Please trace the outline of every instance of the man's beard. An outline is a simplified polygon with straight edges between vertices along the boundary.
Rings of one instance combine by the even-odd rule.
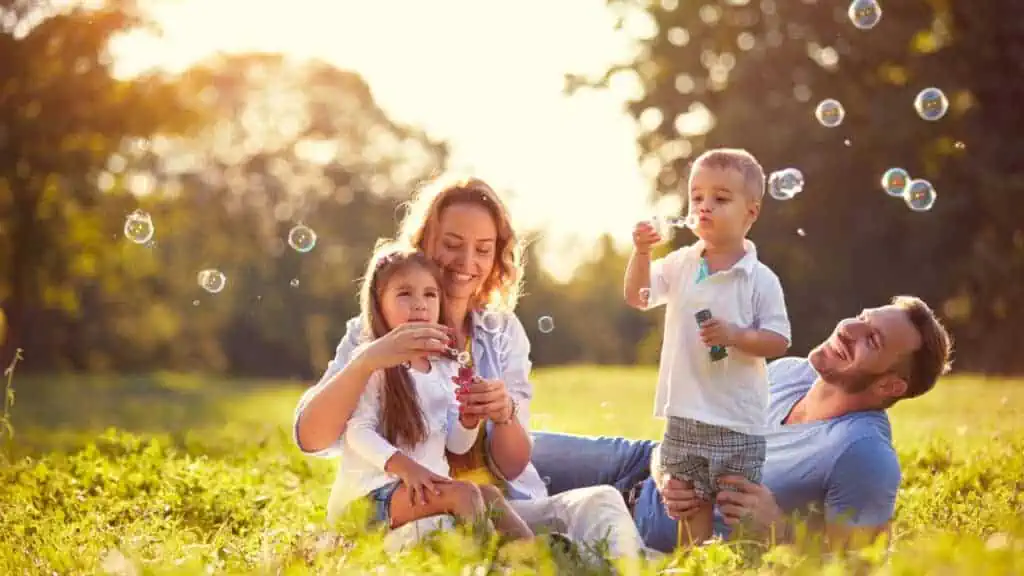
[[[881,375],[867,373],[862,371],[858,371],[851,373],[846,373],[823,366],[817,365],[823,363],[814,360],[826,360],[823,351],[817,350],[812,352],[810,360],[821,378],[827,383],[841,389],[846,393],[852,395],[861,393],[868,389]]]
[[[834,374],[831,378],[827,378],[827,381],[843,389],[847,394],[852,395],[859,394],[866,391],[880,376],[861,372],[851,374]]]

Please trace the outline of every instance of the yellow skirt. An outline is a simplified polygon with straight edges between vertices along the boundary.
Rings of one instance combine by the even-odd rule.
[[[451,470],[451,477],[456,480],[468,482],[478,485],[492,485],[498,487],[504,493],[508,492],[505,481],[491,469],[487,455],[487,440],[485,427],[481,426],[476,442],[466,454],[459,455],[448,452],[447,456]]]

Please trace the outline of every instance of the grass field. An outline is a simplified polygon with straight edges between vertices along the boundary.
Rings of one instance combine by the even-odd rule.
[[[214,380],[174,375],[153,375],[136,377],[16,378],[13,420],[16,435],[0,473],[0,574],[400,573],[481,574],[491,552],[487,547],[467,550],[456,536],[401,556],[384,553],[379,535],[351,536],[335,547],[325,535],[324,510],[334,463],[303,457],[290,443],[290,421],[302,384]],[[884,564],[873,549],[857,561],[862,570],[888,574],[1024,574],[1024,381],[955,377],[944,380],[930,396],[898,405],[891,413],[904,474],[895,527],[894,551]],[[653,369],[574,367],[537,371],[533,429],[656,438],[661,425],[651,417],[654,375]],[[824,560],[783,546],[755,556],[744,546],[718,545],[651,567],[652,573],[667,567],[705,573],[797,574],[846,573],[852,564]]]

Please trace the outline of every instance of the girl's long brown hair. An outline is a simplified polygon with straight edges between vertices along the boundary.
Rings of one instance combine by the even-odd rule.
[[[413,267],[419,267],[429,272],[435,279],[439,291],[441,319],[445,317],[442,275],[439,267],[423,254],[414,248],[388,241],[379,242],[369,262],[360,293],[363,336],[364,341],[371,341],[386,335],[392,329],[386,323],[382,313],[381,295],[392,277],[397,273]],[[425,440],[428,433],[425,418],[410,376],[407,369],[401,366],[384,369],[385,382],[381,397],[381,422],[384,438],[394,445],[411,447]]]

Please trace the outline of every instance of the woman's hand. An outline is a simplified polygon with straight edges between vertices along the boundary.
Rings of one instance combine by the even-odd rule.
[[[421,322],[413,322],[398,326],[386,335],[373,341],[364,348],[357,359],[373,370],[379,370],[394,367],[413,360],[443,352],[446,348],[450,330],[445,325]]]
[[[462,405],[461,416],[465,417],[463,423],[464,427],[467,422],[474,423],[480,419],[487,418],[495,422],[506,422],[511,417],[512,407],[511,398],[503,381],[478,378],[469,387],[463,386],[457,393],[457,398]]]

